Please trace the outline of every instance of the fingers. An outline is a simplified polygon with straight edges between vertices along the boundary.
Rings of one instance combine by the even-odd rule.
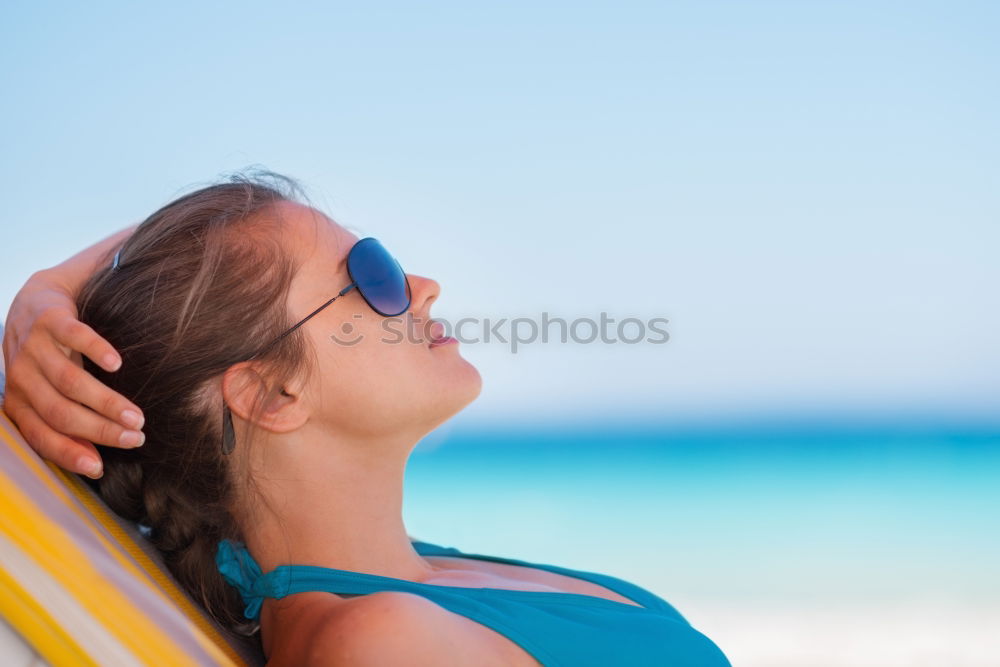
[[[121,365],[121,359],[114,347],[87,325],[77,319],[70,312],[64,312],[57,315],[53,315],[52,334],[56,341],[70,349],[81,353],[108,372],[116,372]]]
[[[53,345],[47,349],[43,348],[38,356],[38,362],[45,379],[60,393],[67,398],[87,406],[111,422],[116,422],[136,431],[141,429],[144,421],[141,410],[136,405],[102,383],[66,357]],[[81,432],[78,435],[96,443],[114,446],[118,444],[117,440],[110,442],[105,440],[101,432]],[[57,429],[60,425],[53,424]],[[40,411],[43,416],[46,412]]]
[[[64,469],[97,479],[104,473],[100,457],[93,445],[80,439],[68,437],[53,430],[28,405],[13,397],[7,395],[4,409],[15,422],[29,444],[45,459],[49,460]]]
[[[9,326],[5,332],[3,348],[7,363],[6,411],[17,424],[28,443],[43,457],[68,470],[96,477],[102,474],[100,457],[92,442],[112,446],[135,447],[144,442],[142,410],[120,395],[107,387],[81,368],[80,355],[84,355],[108,372],[116,372],[122,364],[121,357],[111,344],[78,319],[74,300],[62,291],[43,287],[19,292],[8,318]]]
[[[94,443],[130,448],[141,445],[145,438],[141,431],[126,428],[77,402],[68,398],[57,391],[58,387],[40,378],[26,385],[31,387],[31,393],[23,396],[30,396],[30,407],[36,415],[45,421],[46,425],[65,436],[83,438]],[[81,374],[76,381],[78,387],[85,384],[82,379],[90,376],[67,361],[68,365]],[[28,379],[22,376],[22,382]]]

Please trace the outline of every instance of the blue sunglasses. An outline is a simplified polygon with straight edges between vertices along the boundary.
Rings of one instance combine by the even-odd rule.
[[[249,359],[258,357],[341,297],[356,288],[372,310],[385,317],[393,317],[405,313],[411,305],[411,294],[408,278],[396,259],[375,238],[366,237],[354,244],[347,255],[347,269],[352,282],[330,299],[255,353]],[[235,449],[235,434],[230,410],[224,402],[222,451],[226,455]]]

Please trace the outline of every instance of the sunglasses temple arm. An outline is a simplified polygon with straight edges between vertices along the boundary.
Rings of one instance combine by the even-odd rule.
[[[256,358],[268,350],[304,324],[309,320],[342,296],[346,294],[352,289],[356,287],[358,283],[352,283],[342,290],[335,296],[313,311],[304,318],[265,347],[252,356]]]

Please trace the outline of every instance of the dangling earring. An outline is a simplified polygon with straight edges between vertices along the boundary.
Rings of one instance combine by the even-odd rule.
[[[222,448],[223,454],[229,455],[235,448],[236,440],[231,412],[227,406],[224,406],[223,425],[223,435]]]

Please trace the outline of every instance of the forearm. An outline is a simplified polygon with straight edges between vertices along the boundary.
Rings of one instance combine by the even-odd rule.
[[[84,283],[95,271],[101,263],[106,262],[113,253],[136,229],[137,225],[133,225],[106,238],[83,250],[64,261],[52,267],[37,272],[32,278],[43,278],[50,284],[59,288],[69,295],[74,297],[78,294]]]

